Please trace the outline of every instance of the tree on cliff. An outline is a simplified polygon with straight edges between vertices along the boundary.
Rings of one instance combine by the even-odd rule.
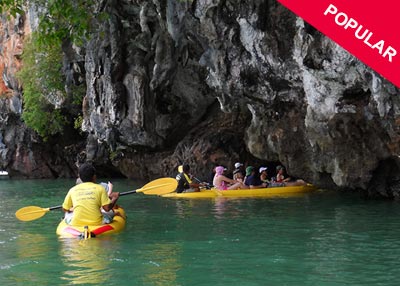
[[[65,88],[65,77],[62,70],[63,52],[62,47],[65,42],[73,42],[77,45],[81,45],[87,39],[90,29],[91,18],[101,15],[92,12],[95,1],[73,1],[55,0],[51,1],[35,0],[28,1],[18,0],[2,0],[0,4],[0,12],[13,16],[24,13],[27,5],[40,7],[39,24],[35,31],[26,39],[22,58],[23,66],[18,76],[23,88],[23,97],[24,105],[22,117],[26,124],[37,132],[45,140],[50,136],[63,132],[64,127],[68,122],[66,114],[70,111],[61,109],[68,96],[75,96],[72,100],[73,104],[80,105],[85,92],[80,88],[80,94],[68,95]]]

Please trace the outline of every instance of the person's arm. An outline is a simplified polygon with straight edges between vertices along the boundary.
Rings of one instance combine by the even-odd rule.
[[[228,183],[234,184],[238,182],[237,181],[229,178],[223,175],[221,177],[223,181],[227,182]]]
[[[260,185],[250,185],[250,189],[252,189],[265,188],[269,185],[267,183],[263,183]]]
[[[113,188],[113,184],[110,182],[108,182],[108,190],[107,195],[108,193],[109,198],[111,198],[111,196]]]
[[[112,192],[111,195],[110,199],[104,191],[101,193],[102,199],[101,197],[102,207],[105,211],[110,211],[115,205],[119,197],[119,192]]]
[[[110,209],[110,204],[106,205],[103,205],[102,208],[107,212],[111,210],[113,208],[111,207]]]
[[[62,205],[63,211],[65,212],[69,212],[73,211],[72,199],[71,198],[70,192],[68,192],[66,196]]]
[[[267,184],[266,183],[262,183],[261,181],[254,177],[253,177],[249,179],[248,184],[250,189],[261,188],[267,187]]]
[[[244,183],[243,178],[236,178],[235,180],[238,182],[243,183]]]
[[[190,187],[195,188],[205,187],[205,186],[209,185],[208,183],[204,182],[201,182],[197,183],[192,183],[191,182]]]

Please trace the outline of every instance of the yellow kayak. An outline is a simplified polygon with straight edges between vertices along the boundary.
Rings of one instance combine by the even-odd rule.
[[[118,211],[119,215],[115,215],[112,222],[108,224],[104,224],[95,226],[88,225],[86,231],[85,226],[73,226],[66,223],[64,219],[60,222],[57,228],[56,232],[59,236],[72,238],[73,237],[78,237],[87,238],[96,236],[116,233],[121,231],[125,228],[126,220],[126,215],[124,209],[121,206],[113,210]]]
[[[316,190],[317,188],[310,184],[306,184],[308,185],[296,186],[276,187],[253,189],[224,190],[210,189],[211,190],[203,189],[199,192],[181,193],[176,193],[176,192],[163,195],[161,197],[178,198],[208,198],[225,197],[229,198],[252,197],[273,197],[288,196],[310,192]]]

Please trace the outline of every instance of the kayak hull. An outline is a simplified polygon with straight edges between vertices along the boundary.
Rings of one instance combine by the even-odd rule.
[[[317,189],[314,185],[308,184],[309,185],[295,186],[277,187],[254,189],[225,190],[209,189],[211,190],[201,190],[200,192],[180,193],[171,193],[163,195],[162,197],[177,198],[215,198],[219,197],[234,198],[257,197],[284,197],[301,194],[313,191]]]
[[[88,225],[88,231],[91,237],[107,235],[117,233],[121,231],[125,228],[126,220],[126,215],[124,210],[121,206],[113,211],[118,211],[118,215],[115,215],[112,222],[108,224],[96,225]],[[85,230],[85,226],[78,226],[68,225],[63,218],[59,224],[56,230],[56,232],[60,237],[71,238],[84,237]]]

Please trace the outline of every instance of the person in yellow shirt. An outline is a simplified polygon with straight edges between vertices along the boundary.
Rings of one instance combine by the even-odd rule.
[[[85,163],[79,167],[79,178],[81,179],[82,183],[75,186],[70,189],[67,194],[62,205],[63,209],[66,213],[66,222],[71,225],[79,226],[94,225],[101,225],[103,222],[103,216],[100,210],[101,207],[107,212],[111,211],[119,197],[119,193],[114,192],[112,198],[110,199],[105,191],[104,187],[99,184],[96,184],[96,172],[94,166],[89,163]],[[73,207],[73,215],[67,215]]]

